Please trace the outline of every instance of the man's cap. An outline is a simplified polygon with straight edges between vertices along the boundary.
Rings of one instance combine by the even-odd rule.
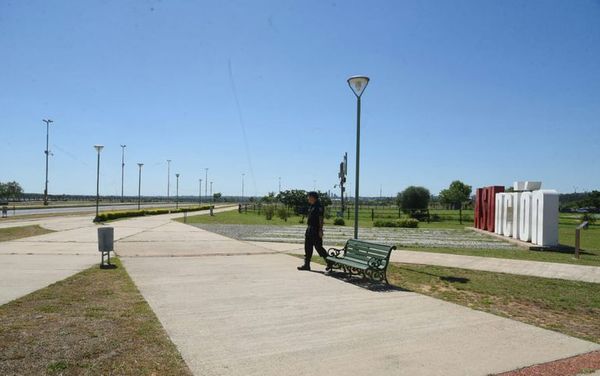
[[[317,192],[315,191],[312,191],[308,192],[307,196],[309,197],[313,197],[317,199],[319,198],[319,196]]]

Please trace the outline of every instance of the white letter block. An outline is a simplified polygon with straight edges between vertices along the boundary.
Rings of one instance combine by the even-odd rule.
[[[520,195],[519,214],[519,240],[528,242],[531,241],[531,229],[532,213],[531,209],[532,197],[532,192],[524,192]]]
[[[532,192],[532,208],[531,212],[532,218],[532,243],[543,247],[558,246],[558,211],[559,207],[558,192],[554,190],[540,190]]]
[[[516,192],[511,194],[513,203],[512,222],[512,237],[518,240],[520,232],[520,215],[519,217],[520,210],[520,198],[522,194],[521,192]]]
[[[505,193],[497,193],[495,196],[495,231],[493,231],[497,234],[503,234],[503,220],[502,215],[504,211],[503,209],[504,205],[504,200],[503,195],[504,197]]]
[[[510,237],[512,233],[513,215],[513,193],[505,193],[503,196],[503,212],[502,216],[503,222],[503,235]]]

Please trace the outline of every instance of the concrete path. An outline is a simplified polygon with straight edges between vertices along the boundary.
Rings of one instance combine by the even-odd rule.
[[[546,262],[473,256],[457,255],[442,253],[422,252],[403,250],[397,250],[392,253],[391,260],[393,262],[442,266],[485,271],[541,277],[600,283],[600,267]],[[252,244],[285,253],[304,254],[303,248],[297,244],[268,242],[251,242]]]
[[[0,227],[10,227],[32,225],[39,225],[57,232],[5,242],[0,242],[0,264],[2,268],[0,275],[0,305],[8,302],[70,276],[101,261],[97,246],[97,225],[92,222],[93,216],[79,216],[53,217],[34,219],[13,220],[0,222]],[[151,228],[170,224],[172,218],[180,217],[182,214],[165,215],[139,218],[112,222],[109,225],[115,228],[115,241],[130,238]],[[231,210],[231,207],[215,211]]]
[[[394,290],[372,291],[316,272],[297,272],[299,259],[256,244],[237,241],[177,223],[153,227],[119,241],[117,251],[133,279],[195,374],[200,375],[345,375],[349,373],[375,375],[485,375],[550,361],[600,349],[600,345],[410,292]]]

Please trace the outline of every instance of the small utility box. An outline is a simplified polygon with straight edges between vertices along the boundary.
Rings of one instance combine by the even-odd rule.
[[[116,268],[116,265],[110,263],[110,254],[114,249],[114,227],[99,227],[98,230],[98,249],[101,254],[101,260],[100,269],[111,269]],[[105,254],[107,257],[107,261],[105,264]]]

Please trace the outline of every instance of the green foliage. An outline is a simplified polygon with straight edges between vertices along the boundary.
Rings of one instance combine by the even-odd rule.
[[[213,200],[215,201],[219,201],[222,197],[222,193],[218,192],[213,194]]]
[[[276,208],[274,205],[265,205],[264,208],[264,213],[267,220],[271,220],[275,214]]]
[[[0,182],[0,199],[11,199],[16,200],[20,199],[21,195],[23,194],[23,190],[19,183],[15,181],[11,181],[13,182],[8,182],[4,183]]]
[[[592,224],[596,223],[596,216],[592,213],[583,213],[580,218],[581,222],[585,222],[586,221],[590,223],[588,224]]]
[[[282,207],[281,206],[277,208],[277,216],[281,219],[287,222],[287,220],[289,217],[289,213],[287,209],[288,208]]]
[[[269,204],[276,202],[277,198],[274,192],[269,192],[267,195],[261,198],[261,202]]]
[[[306,214],[308,209],[307,196],[307,192],[304,190],[288,190],[280,192],[277,196],[277,198],[280,202],[289,207],[292,208],[295,214]]]
[[[389,227],[412,228],[418,228],[419,221],[413,218],[408,218],[406,219],[391,220],[387,219],[381,219],[374,221],[373,226],[376,227]]]
[[[344,218],[338,217],[339,218],[335,218],[333,224],[339,226],[344,226],[345,224],[345,222]]]
[[[133,210],[125,211],[105,212],[101,213],[94,218],[94,222],[101,222],[123,218],[135,217],[149,215],[156,215],[172,213],[180,213],[203,210],[208,210],[211,206],[203,206],[199,207],[190,207],[174,209],[163,208],[159,209],[151,209]]]
[[[472,187],[460,181],[456,180],[450,184],[449,188],[445,189],[440,192],[440,199],[441,203],[451,205],[453,209],[461,208],[463,203],[470,200],[471,193],[472,191]]]
[[[402,209],[405,213],[410,213],[416,210],[425,210],[428,208],[431,197],[429,190],[423,187],[419,186],[409,186],[402,192],[398,194],[397,199],[397,203]]]

